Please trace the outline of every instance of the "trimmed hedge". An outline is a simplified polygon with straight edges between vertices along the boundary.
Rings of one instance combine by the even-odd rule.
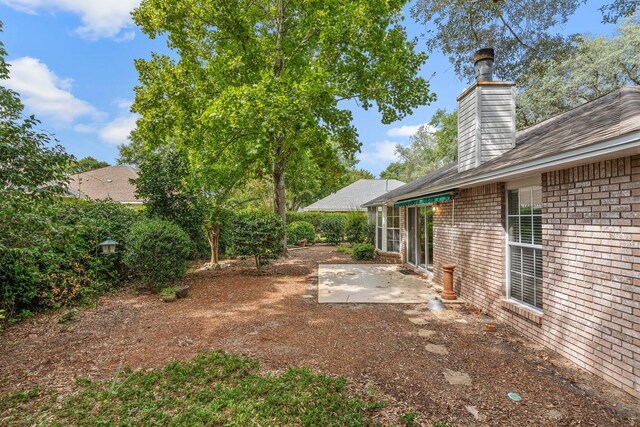
[[[346,231],[346,227],[347,223],[345,216],[331,216],[323,219],[321,225],[322,233],[325,238],[327,242],[332,244],[337,245],[344,241]]]
[[[59,307],[76,300],[86,300],[122,284],[123,270],[118,268],[125,245],[125,237],[138,215],[135,211],[118,203],[67,198],[59,200],[42,207],[34,208],[27,212],[2,212],[2,220],[5,225],[0,252],[0,308],[5,309],[9,318],[24,310],[32,310],[44,307]],[[116,255],[100,255],[99,243],[110,237],[119,242]]]
[[[372,235],[372,228],[373,224],[369,224],[367,214],[362,212],[352,212],[347,215],[346,234],[347,241],[352,244],[363,243],[373,243],[371,239]]]
[[[183,277],[188,268],[187,259],[192,249],[192,244],[188,235],[177,225],[168,221],[157,219],[145,219],[133,225],[127,238],[128,249],[122,258],[125,264],[134,276],[140,279],[146,285],[156,290]]]
[[[265,264],[268,259],[275,259],[283,253],[284,249],[283,243],[285,236],[285,225],[281,218],[273,213],[261,211],[247,211],[234,213],[229,220],[228,224],[220,231],[226,246],[226,253],[230,256],[251,256],[255,258],[258,270]]]
[[[309,243],[314,243],[316,236],[315,230],[312,224],[304,221],[297,221],[288,224],[286,233],[287,237],[288,244],[296,244],[298,241],[305,240]]]
[[[326,218],[335,217],[341,217],[346,219],[347,213],[321,212],[287,212],[286,217],[287,224],[301,221],[311,223],[315,229],[316,233],[322,235],[323,233],[322,227],[322,223]]]
[[[353,256],[352,256],[354,260],[373,260],[375,257],[375,248],[373,244],[367,243],[362,243],[360,244],[355,244],[353,247]]]

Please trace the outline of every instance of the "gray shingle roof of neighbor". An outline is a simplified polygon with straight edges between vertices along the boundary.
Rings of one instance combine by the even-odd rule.
[[[110,166],[73,175],[71,174],[67,192],[75,197],[86,198],[96,200],[105,200],[110,199],[117,202],[124,203],[142,203],[142,201],[135,196],[136,187],[128,180],[138,178],[138,174],[136,170],[129,166]]]
[[[420,178],[380,197],[366,202],[363,206],[373,206],[383,204],[391,200],[399,200],[404,196],[423,189],[427,195],[431,189],[442,192],[449,183],[452,189],[490,172],[499,171],[510,167],[574,150],[631,133],[640,131],[640,86],[627,86],[518,132],[516,136],[516,146],[507,152],[473,169],[457,173],[457,161]]]
[[[457,173],[457,162],[453,162],[441,168],[393,190],[365,203],[363,206],[373,206],[386,203],[388,201],[400,196],[414,191],[424,187],[427,187],[436,182],[444,180]]]
[[[303,211],[344,211],[365,210],[361,205],[367,201],[380,196],[389,191],[404,185],[404,182],[393,179],[361,179],[353,183],[322,199],[304,208]]]

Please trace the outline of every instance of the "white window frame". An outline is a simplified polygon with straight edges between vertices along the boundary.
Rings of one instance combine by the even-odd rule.
[[[376,216],[375,221],[376,226],[375,245],[377,250],[381,252],[399,254],[402,246],[402,226],[391,228],[393,229],[397,229],[399,234],[399,251],[397,252],[387,250],[387,233],[388,227],[387,208],[393,208],[393,205],[383,205],[377,207],[375,212]],[[381,241],[380,242],[378,231],[379,227],[378,222],[378,215],[381,210],[382,212]],[[395,208],[398,209],[398,220],[400,221],[401,214],[400,212],[400,208]]]
[[[402,241],[402,234],[401,232],[402,228],[400,224],[401,213],[400,212],[400,208],[396,208],[392,205],[387,205],[384,207],[383,224],[385,225],[384,230],[384,244],[385,252],[390,253],[400,253]],[[390,230],[398,230],[398,251],[389,250],[388,245],[387,232]],[[397,211],[398,227],[389,227],[388,214],[388,209],[396,209]]]
[[[418,230],[419,209],[426,208],[432,208],[432,223],[433,221],[433,216],[435,212],[435,206],[430,203],[428,204],[423,204],[410,206],[405,209],[406,215],[405,222],[406,234],[405,232],[406,237],[407,263],[412,266],[425,273],[432,275],[434,266],[432,265],[430,270],[428,262],[429,255],[429,249],[426,244],[429,236],[428,233],[428,222],[427,222],[424,235],[422,236],[425,241],[425,254],[424,267],[420,266],[420,261],[418,255],[419,251],[418,248],[419,242],[414,242],[414,255],[416,262],[415,264],[409,262],[409,239],[412,237],[409,232],[409,226],[410,222],[409,217],[409,210],[414,207],[416,214],[414,217],[414,223],[415,230]],[[433,246],[430,248],[433,253]],[[433,256],[432,252],[431,256]]]
[[[510,242],[509,237],[509,191],[530,187],[542,187],[540,174],[535,176],[505,184],[505,196],[504,200],[505,206],[505,226],[504,230],[505,242],[505,262],[506,292],[506,299],[510,302],[524,307],[542,315],[543,309],[530,304],[524,301],[516,299],[511,297],[511,246],[538,249],[542,252],[544,245],[529,244],[517,242]]]
[[[376,239],[376,249],[382,252],[385,245],[386,238],[385,231],[385,211],[384,206],[377,206],[375,213],[376,235],[375,241]],[[382,212],[381,218],[381,222],[382,223],[378,224],[378,220],[380,212]],[[378,231],[380,228],[380,234]],[[379,241],[381,237],[382,241]]]

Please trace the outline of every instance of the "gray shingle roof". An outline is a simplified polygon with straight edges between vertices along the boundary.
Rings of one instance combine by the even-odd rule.
[[[582,148],[603,141],[640,131],[640,86],[629,86],[608,94],[521,131],[516,134],[516,146],[509,151],[475,168],[458,173],[456,161],[440,169],[403,186],[381,197],[366,202],[364,206],[370,206],[383,204],[391,200],[399,200],[404,196],[423,189],[427,195],[431,189],[442,192],[444,186],[451,184],[451,189],[468,182],[489,172],[499,171],[513,166]]]
[[[387,180],[361,179],[318,201],[304,208],[303,211],[345,211],[364,210],[361,205],[367,201],[380,196],[405,184],[401,181],[391,179]]]
[[[365,203],[363,206],[373,206],[383,204],[390,200],[391,200],[404,194],[407,194],[417,190],[431,186],[435,183],[443,181],[456,174],[457,174],[457,162],[453,162],[441,168],[393,190]]]
[[[117,202],[124,203],[142,203],[142,201],[135,196],[136,187],[128,180],[138,178],[138,174],[135,169],[129,166],[110,166],[77,174],[71,175],[68,190],[69,194],[79,197],[97,200],[103,200],[110,199]]]

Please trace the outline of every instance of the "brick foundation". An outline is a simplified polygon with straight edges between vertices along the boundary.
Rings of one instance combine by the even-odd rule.
[[[543,315],[505,300],[506,291],[505,258],[505,187],[502,183],[461,190],[456,199],[438,204],[434,213],[434,273],[436,283],[442,283],[442,264],[452,262],[457,265],[454,277],[454,288],[460,296],[499,319],[508,322],[527,337],[560,353],[581,367],[605,379],[632,394],[640,397],[640,156],[633,156],[542,174],[543,206]],[[406,247],[403,231],[403,254]]]

